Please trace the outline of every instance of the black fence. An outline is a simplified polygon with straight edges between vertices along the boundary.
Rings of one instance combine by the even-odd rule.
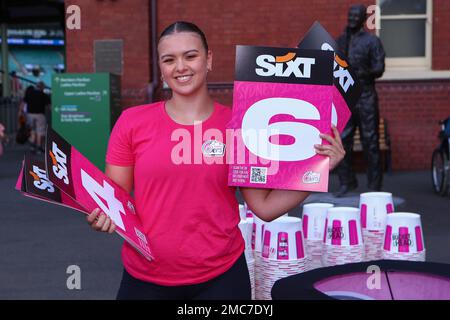
[[[19,108],[22,98],[18,97],[10,96],[12,97],[0,98],[0,121],[5,127],[5,133],[9,136],[13,135],[17,132],[18,126],[18,114]]]

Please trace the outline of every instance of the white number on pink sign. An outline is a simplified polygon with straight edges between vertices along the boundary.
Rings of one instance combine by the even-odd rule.
[[[123,230],[126,230],[120,213],[125,214],[124,208],[122,204],[119,200],[115,198],[114,193],[114,188],[107,182],[103,180],[103,187],[99,184],[88,174],[82,169],[81,170],[82,185],[103,212],[107,214],[114,222],[117,226]],[[100,197],[106,201],[107,207],[100,198]]]
[[[320,114],[317,108],[310,103],[303,100],[288,98],[268,98],[254,103],[246,112],[243,118],[242,125],[242,136],[244,143],[250,152],[262,158],[277,161],[300,161],[308,159],[316,155],[314,144],[321,144],[320,131],[315,127],[309,124],[290,121],[282,121],[269,124],[270,119],[277,115],[290,115],[299,120],[320,120]],[[270,136],[285,135],[295,138],[295,143],[288,145],[281,145],[270,142]],[[257,139],[250,139],[254,134],[256,131]]]

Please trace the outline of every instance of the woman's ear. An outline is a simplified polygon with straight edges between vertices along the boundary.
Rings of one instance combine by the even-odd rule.
[[[213,55],[211,50],[208,50],[207,55],[207,69],[208,71],[212,71],[212,59]]]

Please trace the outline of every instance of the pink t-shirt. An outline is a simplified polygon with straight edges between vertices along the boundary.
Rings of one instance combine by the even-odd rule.
[[[244,251],[244,243],[238,225],[240,219],[234,187],[229,187],[227,183],[228,167],[225,160],[225,128],[231,117],[231,109],[215,102],[213,114],[199,125],[181,125],[172,120],[165,110],[164,101],[152,104],[129,108],[122,113],[115,126],[110,137],[106,159],[107,164],[119,166],[134,166],[134,195],[137,208],[155,260],[150,263],[126,242],[123,247],[122,257],[125,268],[135,278],[165,286],[194,284],[207,281],[227,271]]]

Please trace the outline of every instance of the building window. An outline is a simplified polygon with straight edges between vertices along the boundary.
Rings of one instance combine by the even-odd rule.
[[[432,26],[432,0],[377,0],[380,10],[380,29],[377,33],[382,42],[386,52],[386,62],[387,68],[431,68]]]

